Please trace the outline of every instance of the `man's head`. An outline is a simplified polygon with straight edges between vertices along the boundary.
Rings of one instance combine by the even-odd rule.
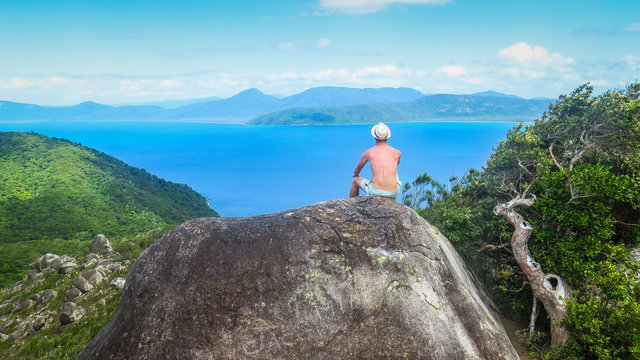
[[[381,122],[376,125],[372,127],[371,132],[372,136],[378,141],[386,141],[391,136],[391,132],[390,129],[383,123]]]

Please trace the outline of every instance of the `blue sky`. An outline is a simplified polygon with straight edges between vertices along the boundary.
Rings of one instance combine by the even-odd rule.
[[[609,1],[396,0],[160,1],[79,1],[1,0],[0,12],[0,99],[50,105],[73,104],[89,100],[110,104],[135,103],[214,96],[226,97],[248,88],[256,87],[269,94],[288,95],[316,86],[381,87],[409,86],[426,93],[465,93],[493,90],[529,97],[556,97],[589,80],[599,90],[621,87],[640,78],[640,0]]]

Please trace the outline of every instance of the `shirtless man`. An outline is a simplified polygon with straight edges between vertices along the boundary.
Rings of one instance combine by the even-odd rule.
[[[371,134],[376,140],[376,145],[365,152],[362,156],[354,171],[352,186],[350,192],[350,197],[358,196],[361,188],[367,195],[377,195],[395,199],[401,188],[401,183],[398,179],[397,168],[400,161],[401,152],[387,144],[387,139],[392,135],[389,129],[384,123],[380,123],[371,128]],[[368,161],[372,172],[372,180],[366,179],[360,176],[360,172]]]

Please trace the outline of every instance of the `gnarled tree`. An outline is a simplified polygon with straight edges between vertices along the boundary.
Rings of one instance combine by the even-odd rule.
[[[501,188],[513,195],[512,200],[495,206],[494,213],[506,219],[514,228],[511,240],[511,247],[515,260],[525,276],[535,297],[542,303],[551,321],[551,344],[560,347],[566,345],[569,340],[569,331],[560,323],[567,314],[567,300],[571,299],[572,285],[558,274],[546,273],[532,255],[528,245],[534,227],[515,209],[520,206],[531,207],[536,203],[536,196],[530,193],[532,186],[537,182],[539,191],[546,192],[551,188],[541,188],[540,183],[559,171],[564,178],[564,188],[559,191],[570,195],[563,205],[569,207],[584,199],[602,196],[593,192],[594,187],[579,181],[587,174],[597,173],[597,169],[604,170],[600,177],[613,179],[612,185],[619,187],[611,192],[626,192],[626,196],[634,197],[637,190],[621,183],[630,184],[625,177],[620,177],[603,168],[600,163],[638,142],[636,131],[625,122],[630,108],[627,101],[619,101],[626,95],[632,103],[638,99],[637,85],[630,86],[626,93],[610,92],[598,97],[591,97],[593,88],[585,84],[568,96],[562,96],[536,124],[521,131],[521,127],[516,128],[496,150],[488,165],[488,171],[500,176],[502,180]],[[579,230],[556,221],[552,226],[571,237],[590,234],[579,234]],[[582,160],[593,154],[589,165],[577,170]],[[543,219],[547,226],[554,220]],[[600,181],[595,175],[592,181]]]
[[[640,102],[640,82],[593,97],[593,88],[585,83],[570,94],[561,96],[535,124],[526,127],[519,125],[509,132],[506,140],[496,146],[483,171],[473,171],[455,183],[450,193],[433,199],[420,213],[447,235],[479,274],[503,311],[524,319],[523,309],[530,307],[529,289],[544,307],[551,321],[552,344],[563,347],[557,358],[627,358],[639,352],[640,334],[640,284],[631,274],[635,271],[624,246],[640,242]]]

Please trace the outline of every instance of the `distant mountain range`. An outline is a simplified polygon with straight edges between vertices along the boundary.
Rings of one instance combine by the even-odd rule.
[[[0,100],[0,122],[35,121],[191,121],[261,125],[273,124],[284,125],[356,123],[419,121],[448,121],[467,120],[490,121],[513,121],[530,120],[540,116],[551,100],[524,99],[517,96],[490,91],[468,95],[425,95],[412,88],[369,88],[320,87],[309,89],[297,94],[281,98],[264,94],[259,89],[249,89],[226,99],[214,98],[158,102],[153,105],[138,105],[112,106],[89,102],[63,107],[42,106]]]
[[[120,104],[122,105],[145,106],[158,106],[167,109],[172,109],[191,104],[208,101],[212,101],[223,100],[223,98],[213,96],[211,97],[203,98],[199,98],[179,100],[171,100],[161,101],[142,103],[134,103]]]
[[[287,109],[259,116],[248,122],[249,125],[299,125],[398,122],[457,121],[530,121],[541,116],[544,111],[548,109],[550,100],[529,100],[503,94],[495,95],[474,94],[470,95],[458,95],[440,94],[425,96],[411,102],[366,104],[336,107],[316,107]]]

